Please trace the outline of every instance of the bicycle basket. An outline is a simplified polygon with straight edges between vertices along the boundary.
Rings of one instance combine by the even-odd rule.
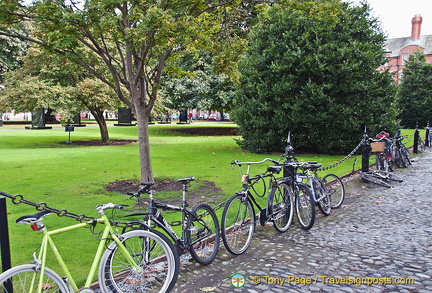
[[[372,151],[373,152],[384,152],[385,146],[385,142],[373,142],[371,143],[370,143]]]

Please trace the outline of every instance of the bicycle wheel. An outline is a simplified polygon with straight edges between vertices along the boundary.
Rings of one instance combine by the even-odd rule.
[[[406,160],[404,160],[404,155],[402,153],[401,149],[396,147],[394,150],[394,161],[396,165],[400,168],[405,168],[407,167]]]
[[[403,164],[402,160],[401,155],[400,149],[396,147],[392,147],[391,149],[392,153],[393,163],[399,168],[406,167]]]
[[[423,153],[424,152],[425,152],[426,147],[424,142],[421,138],[419,139],[418,140],[418,151]]]
[[[401,158],[404,163],[407,167],[412,164],[411,162],[411,158],[408,148],[406,148],[405,146],[401,148]]]
[[[242,195],[235,195],[229,199],[225,206],[222,216],[221,225],[221,232],[224,245],[229,252],[234,255],[239,255],[245,252],[250,245],[255,228],[255,215],[254,210],[249,200]]]
[[[279,232],[286,232],[290,226],[292,222],[294,214],[294,209],[293,192],[290,186],[284,182],[280,182],[275,186],[273,186],[271,193],[268,200],[268,209],[271,221],[273,221],[273,227]]]
[[[391,157],[386,157],[385,160],[385,168],[386,168],[385,170],[389,172],[393,172],[395,169],[394,162]]]
[[[171,286],[177,279],[179,269],[172,250],[168,244],[160,237],[156,234],[150,231],[138,230],[132,230],[121,235],[121,240],[128,253],[135,261],[138,265],[141,271],[137,272],[135,268],[129,264],[121,250],[115,242],[111,243],[106,250],[101,259],[99,270],[99,282],[102,292],[111,292],[115,293],[130,292],[167,292]]]
[[[345,189],[344,185],[342,181],[337,175],[333,174],[328,174],[321,179],[324,183],[326,190],[330,197],[331,207],[333,209],[335,209],[341,207],[343,203],[345,196]]]
[[[329,194],[326,191],[324,184],[319,181],[312,180],[312,184],[313,184],[318,207],[322,214],[326,216],[330,215],[331,211],[331,202]]]
[[[27,264],[11,268],[0,275],[0,292],[5,293],[18,293],[37,292],[37,285],[40,284],[40,267],[32,264]],[[55,292],[68,293],[70,292],[67,285],[60,276],[50,269],[45,267],[42,283],[42,292],[47,293]]]
[[[371,183],[385,187],[390,188],[391,186],[391,185],[381,179],[380,179],[373,175],[368,173],[361,173],[362,180],[365,182]]]
[[[179,272],[180,264],[180,259],[178,250],[165,234],[157,230],[153,229],[149,229],[147,225],[142,225],[140,229],[133,229],[136,230],[141,230],[150,231],[160,237],[166,243],[167,243],[173,253],[175,264],[176,271],[174,274],[174,276],[178,276]],[[167,292],[170,292],[175,285],[177,280],[177,278],[176,277],[172,279]]]
[[[303,230],[307,230],[311,229],[314,223],[315,219],[315,204],[312,193],[307,185],[300,183],[296,183],[295,190],[295,202],[297,219],[300,225]]]
[[[385,168],[384,164],[385,160],[384,159],[384,155],[381,153],[377,153],[375,157],[375,161],[376,161],[375,165],[377,170],[384,170]]]
[[[208,204],[199,204],[192,209],[192,215],[189,215],[186,228],[186,237],[190,246],[189,250],[193,258],[200,264],[210,264],[216,256],[219,250],[220,240],[219,223],[216,215],[213,209]]]

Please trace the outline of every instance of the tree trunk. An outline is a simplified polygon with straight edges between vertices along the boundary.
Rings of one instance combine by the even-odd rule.
[[[107,126],[105,118],[103,114],[104,114],[103,110],[102,110],[98,108],[89,107],[89,109],[92,114],[97,122],[99,126],[101,137],[101,141],[104,142],[108,142],[109,140],[109,135]]]
[[[135,106],[135,113],[137,121],[138,133],[140,161],[141,181],[146,182],[154,182],[150,154],[150,147],[148,127],[149,115],[144,107]]]

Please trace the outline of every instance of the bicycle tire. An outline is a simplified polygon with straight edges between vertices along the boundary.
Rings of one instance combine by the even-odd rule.
[[[193,215],[188,217],[186,228],[186,239],[191,245],[189,249],[191,255],[198,263],[206,265],[212,262],[216,256],[219,250],[220,240],[220,231],[217,217],[213,209],[208,204],[200,204],[193,207],[192,212]]]
[[[406,168],[407,166],[406,160],[404,160],[404,155],[402,153],[401,149],[396,147],[394,151],[394,161],[396,165],[400,168]]]
[[[179,269],[172,249],[168,243],[154,232],[143,230],[132,230],[121,235],[120,239],[130,254],[142,270],[139,274],[126,260],[118,248],[117,243],[113,242],[108,246],[101,259],[99,270],[99,284],[102,292],[122,293],[125,292],[168,292],[170,287],[176,282],[179,273]]]
[[[24,265],[16,266],[4,272],[0,275],[0,292],[5,293],[9,293],[16,292],[21,293],[32,292],[31,287],[34,293],[36,287],[36,283],[39,283],[40,273],[40,269],[37,265],[31,264],[26,264]],[[56,273],[48,268],[44,268],[44,275],[42,293],[52,293],[56,292],[67,293],[71,292],[68,287],[64,280]],[[9,288],[11,284],[7,282],[12,282],[13,288],[10,292]]]
[[[375,153],[375,168],[378,170],[383,170],[383,162],[381,158],[381,154],[377,153],[376,155]]]
[[[377,168],[377,170],[382,170],[386,172],[390,172],[393,171],[394,167],[393,169],[392,161],[388,158],[387,158],[385,153],[381,153],[383,154],[380,154],[380,164],[381,168]]]
[[[393,165],[395,165],[393,159],[391,157],[389,158],[386,157],[385,159],[386,165],[385,163],[386,167],[386,170],[390,172],[393,172],[395,170],[395,166]]]
[[[298,222],[303,230],[307,230],[311,229],[314,224],[315,220],[315,204],[312,193],[307,185],[303,183],[296,183],[295,188],[295,198],[296,214]]]
[[[420,138],[418,141],[418,151],[422,153],[425,152],[426,147],[424,141]]]
[[[224,208],[221,221],[221,233],[223,242],[227,250],[234,255],[239,255],[244,253],[248,248],[252,240],[252,238],[255,228],[255,213],[249,199],[244,199],[244,195],[235,195],[229,199]]]
[[[170,247],[170,249],[173,253],[174,258],[175,262],[176,271],[174,275],[174,276],[178,276],[179,275],[180,263],[179,250],[167,236],[163,233],[162,232],[155,229],[148,228],[148,226],[139,222],[136,223],[141,224],[141,228],[136,228],[130,231],[137,230],[142,230],[149,231],[156,234],[158,236],[162,238],[162,240],[166,242]],[[176,284],[177,278],[173,278],[168,288],[168,292],[170,292]]]
[[[393,164],[394,164],[399,168],[406,167],[403,164],[402,160],[401,155],[400,149],[395,146],[392,146],[391,151],[392,152],[392,156]]]
[[[364,182],[372,183],[377,185],[389,188],[391,188],[391,185],[381,179],[380,179],[375,176],[371,174],[361,173],[361,177]]]
[[[412,164],[411,159],[411,157],[408,149],[404,146],[401,150],[402,160],[407,167]]]
[[[342,181],[337,175],[333,174],[327,174],[321,179],[324,183],[326,190],[330,196],[331,207],[332,209],[336,209],[341,207],[344,201],[345,197],[345,189],[344,185]]]
[[[317,181],[313,180],[312,181],[313,187],[315,192],[316,202],[321,213],[325,216],[326,216],[330,215],[331,211],[331,201],[329,195],[326,191],[324,184],[318,180]]]
[[[292,223],[294,215],[294,207],[293,192],[291,187],[287,184],[283,182],[279,182],[277,185],[273,186],[271,193],[268,200],[268,208],[270,219],[273,223],[275,230],[282,233],[287,231]]]

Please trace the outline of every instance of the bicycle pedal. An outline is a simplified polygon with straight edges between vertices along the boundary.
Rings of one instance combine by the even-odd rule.
[[[271,227],[275,224],[272,222],[265,222],[265,226],[267,227]]]

